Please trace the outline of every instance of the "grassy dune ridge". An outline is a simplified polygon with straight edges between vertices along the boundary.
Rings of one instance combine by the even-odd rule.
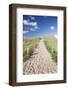
[[[39,42],[40,38],[27,38],[29,39],[24,39],[23,43],[24,42],[23,48],[24,47],[23,53],[24,61],[24,62],[28,59],[29,59],[31,55],[32,55],[35,48],[37,48],[37,46]]]
[[[51,54],[53,60],[57,63],[57,38],[53,37],[45,37],[44,40],[44,42],[48,50]]]

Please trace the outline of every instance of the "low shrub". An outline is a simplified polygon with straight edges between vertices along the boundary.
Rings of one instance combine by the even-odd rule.
[[[34,49],[35,48],[31,47],[29,49],[29,58],[33,53]]]
[[[25,62],[29,57],[27,55],[27,51],[28,50],[24,49],[23,56],[23,61]]]
[[[52,53],[52,57],[55,61],[56,63],[57,61],[57,52],[54,50]]]

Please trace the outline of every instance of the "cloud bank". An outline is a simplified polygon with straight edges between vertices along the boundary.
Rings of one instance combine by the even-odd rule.
[[[26,34],[31,31],[35,31],[41,28],[38,27],[38,24],[36,20],[35,21],[35,17],[31,16],[30,15],[30,19],[24,19],[23,21],[23,25],[24,29],[23,33]]]

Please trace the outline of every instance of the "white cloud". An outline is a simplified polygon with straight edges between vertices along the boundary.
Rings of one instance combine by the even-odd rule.
[[[36,29],[32,28],[31,27],[30,31],[36,31]]]
[[[28,20],[24,19],[23,22],[24,25],[26,25],[26,31],[25,29],[23,33],[25,34],[31,31],[35,31],[41,28],[38,27],[38,23],[35,21],[29,21],[29,18]],[[29,30],[28,28],[29,26]],[[28,27],[27,28],[27,26],[28,26]]]
[[[31,16],[30,15],[31,20],[35,20],[35,17]]]
[[[31,22],[33,21],[29,22],[29,20],[23,20],[24,25],[35,26],[37,26],[37,22]]]
[[[34,26],[36,27],[30,28],[30,31],[35,31],[41,28],[37,27],[39,26]]]
[[[37,26],[33,27],[36,29],[41,29]]]
[[[53,30],[54,30],[54,26],[50,26],[50,29]]]
[[[28,25],[28,20],[23,20],[23,23],[26,25]]]
[[[29,31],[24,30],[23,33],[25,34],[29,32]]]

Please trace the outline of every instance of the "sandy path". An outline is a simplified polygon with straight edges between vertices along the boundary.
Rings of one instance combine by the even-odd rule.
[[[37,74],[50,73],[56,73],[57,71],[57,67],[56,63],[52,60],[51,56],[46,47],[44,44],[43,40],[40,40],[39,44],[37,49],[35,49],[33,54],[29,60],[27,60],[24,64],[24,65],[23,69],[24,67],[23,72],[25,74]]]

